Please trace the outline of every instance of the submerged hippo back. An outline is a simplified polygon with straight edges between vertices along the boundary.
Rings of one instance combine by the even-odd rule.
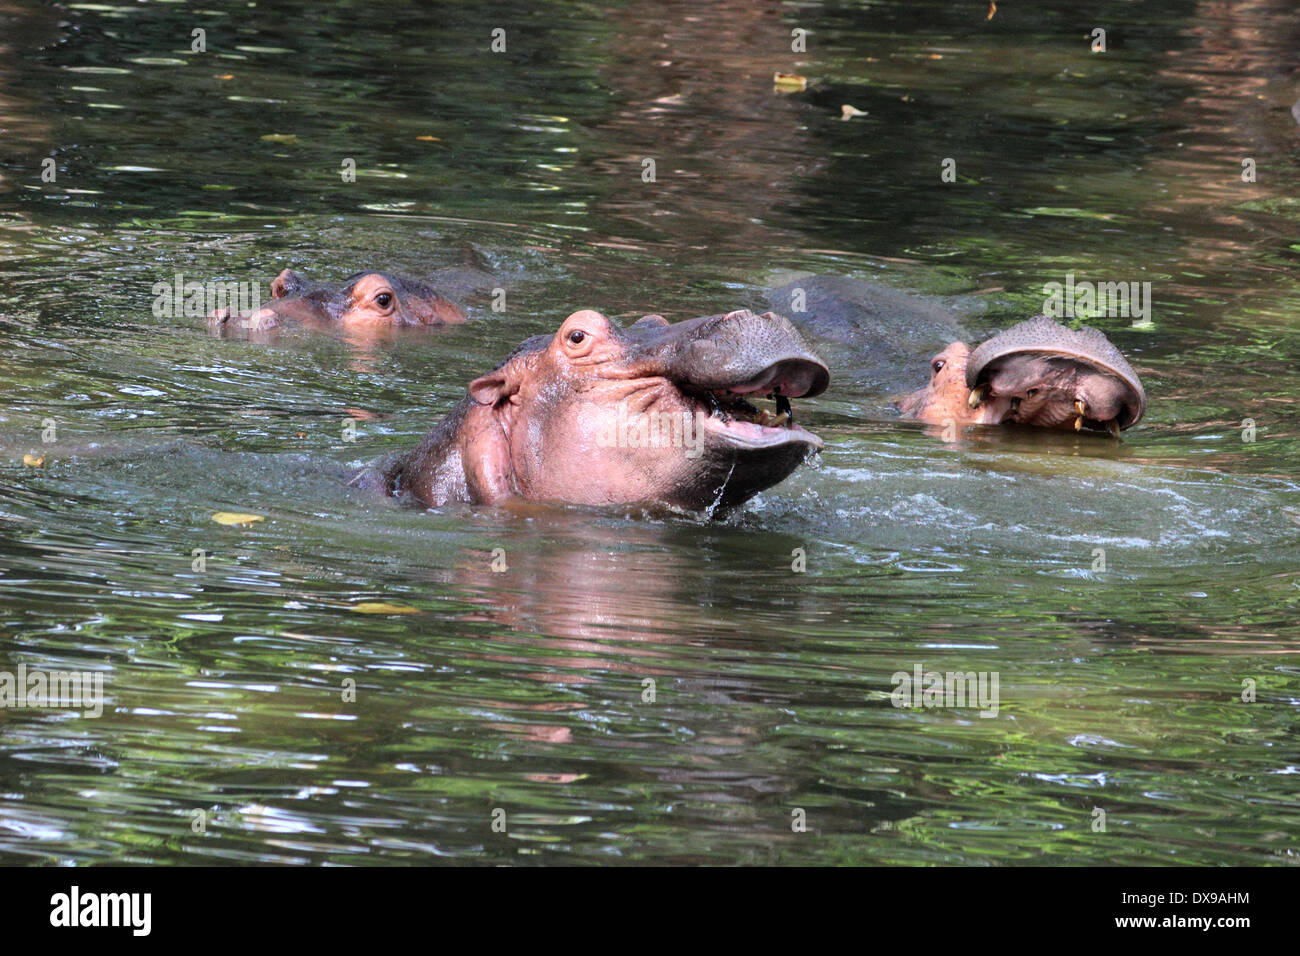
[[[938,304],[871,282],[835,276],[807,276],[773,290],[767,297],[773,310],[790,318],[830,362],[837,377],[845,376],[856,385],[891,393],[916,386],[919,366],[952,342],[967,340],[967,332],[948,311]]]

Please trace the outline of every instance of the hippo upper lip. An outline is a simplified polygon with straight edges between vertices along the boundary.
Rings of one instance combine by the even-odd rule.
[[[759,316],[744,309],[721,315],[713,315],[662,326],[626,330],[638,353],[646,358],[646,372],[652,368],[685,389],[714,392],[781,394],[789,397],[812,396],[827,389],[830,373],[824,362],[810,350],[789,319],[770,313]]]
[[[829,380],[829,375],[825,367],[819,363],[803,357],[791,357],[774,363],[750,378],[721,386],[722,389],[736,395],[761,394],[777,394],[789,397],[800,397],[817,394],[824,390]],[[719,391],[719,386],[714,384],[712,391]]]
[[[1086,326],[1076,330],[1063,326],[1043,314],[1021,322],[981,344],[971,352],[966,369],[966,383],[969,388],[976,389],[984,383],[998,363],[1018,354],[1035,354],[1060,357],[1080,365],[1089,366],[1123,383],[1127,390],[1125,405],[1116,421],[1119,428],[1126,429],[1137,423],[1143,416],[1146,399],[1145,392],[1137,375],[1127,360],[1100,330]]]
[[[652,372],[670,381],[680,392],[696,401],[700,410],[709,412],[705,427],[732,447],[759,450],[799,443],[821,449],[822,439],[794,424],[789,399],[819,394],[829,386],[829,370],[823,361],[811,351],[789,319],[770,312],[760,316],[743,309],[672,324],[637,324],[624,331],[639,361],[635,365],[641,374]],[[776,414],[753,407],[746,398],[769,395],[777,399]]]
[[[701,354],[683,370],[669,370],[669,376],[681,386],[718,393],[771,395],[778,394],[791,398],[818,395],[829,385],[829,369],[811,353],[782,355],[754,372],[753,367],[737,368],[738,363],[708,354]],[[706,353],[712,350],[712,343],[696,343],[694,347],[698,352]]]

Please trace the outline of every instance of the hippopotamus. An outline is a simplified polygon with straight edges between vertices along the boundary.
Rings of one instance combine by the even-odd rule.
[[[833,349],[839,364],[853,370],[848,376],[867,389],[901,393],[923,354],[931,354],[929,383],[900,396],[895,403],[903,417],[938,425],[953,423],[958,426],[1012,424],[1061,429],[1102,431],[1115,435],[1139,421],[1145,409],[1145,393],[1136,373],[1116,347],[1097,328],[1070,329],[1043,315],[1021,322],[972,349],[965,343],[972,338],[950,311],[934,303],[873,283],[835,276],[808,276],[770,292],[767,300],[817,343]]]
[[[905,398],[899,406],[904,415],[929,423],[986,424],[1012,423],[1050,428],[1105,430],[1115,437],[1141,419],[1145,409],[1145,392],[1133,368],[1101,331],[1086,326],[1074,331],[1043,315],[1021,322],[970,350],[963,342],[953,342],[931,360],[931,381]]]
[[[346,327],[434,326],[466,322],[466,315],[462,308],[423,281],[383,272],[365,271],[349,276],[341,286],[311,285],[289,269],[284,269],[271,284],[272,299],[269,304],[247,313],[237,313],[228,308],[217,309],[208,316],[209,327],[218,332],[233,330],[264,331],[279,327],[290,321]]]
[[[470,381],[466,395],[415,449],[363,469],[350,482],[437,508],[449,502],[499,503],[512,498],[583,505],[659,505],[682,511],[725,510],[780,482],[823,445],[820,438],[795,423],[790,400],[820,394],[829,384],[829,371],[788,320],[771,312],[759,315],[745,309],[673,323],[651,314],[623,329],[597,311],[583,309],[568,316],[553,335],[534,336],[520,344],[499,367]],[[774,399],[772,410],[752,403],[763,395]]]

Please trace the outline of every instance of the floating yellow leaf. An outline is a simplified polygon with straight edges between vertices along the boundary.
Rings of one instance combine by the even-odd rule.
[[[804,91],[807,86],[807,81],[806,77],[799,75],[776,72],[774,75],[774,83],[777,90],[782,91],[791,92]]]
[[[299,136],[292,134],[267,134],[260,137],[262,141],[285,144],[296,143],[299,141]]]
[[[221,80],[229,80],[234,78],[234,74],[222,74],[220,75],[214,75],[214,78]]]
[[[867,111],[863,111],[856,108],[849,104],[842,104],[842,120],[847,121],[853,118],[868,115]]]
[[[23,464],[28,467],[37,468],[43,467],[45,460],[45,455],[38,456],[26,453],[23,457]]]
[[[987,16],[987,20],[992,20],[997,11],[997,6],[995,0],[990,0],[988,12]]]
[[[362,602],[348,607],[352,612],[367,614],[407,614],[420,613],[418,608],[381,602]]]
[[[223,525],[244,525],[265,520],[264,516],[249,513],[217,512],[212,515],[212,520],[217,523]]]
[[[430,141],[434,142],[441,141],[439,137],[434,136],[430,135],[421,135],[416,137],[418,141]]]

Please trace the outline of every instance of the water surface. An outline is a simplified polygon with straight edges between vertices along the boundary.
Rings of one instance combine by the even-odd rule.
[[[1300,392],[1296,84],[1297,21],[1288,2],[1101,4],[1086,23],[1066,3],[1004,4],[990,22],[979,5],[938,2],[397,4],[380,20],[365,3],[277,4],[274,15],[235,4],[70,4],[3,3],[0,27],[0,666],[102,671],[105,713],[0,709],[0,860],[10,863],[1135,863],[1295,863],[1300,723]],[[839,356],[831,390],[797,409],[828,444],[821,459],[722,520],[545,507],[417,512],[348,491],[341,481],[356,464],[415,443],[477,374],[578,307],[683,318],[759,301],[763,290],[801,271],[857,276],[940,297],[979,335],[1040,310],[1045,281],[1151,281],[1152,320],[1094,319],[1134,361],[1150,395],[1147,418],[1118,445],[1088,436],[972,433],[953,443],[899,421]],[[299,332],[265,343],[210,338],[200,319],[155,317],[153,283],[183,278],[268,281],[286,265],[329,281],[372,265],[419,275],[472,258],[508,288],[505,312],[470,298],[471,325],[375,343]],[[998,674],[999,714],[891,706],[892,674],[915,668]],[[775,94],[774,70],[810,76],[808,93]],[[222,510],[264,516],[244,527],[213,523]],[[1107,53],[1088,51],[1093,27],[1108,29]],[[789,51],[793,28],[808,29],[808,53]],[[942,159],[956,159],[958,182],[940,183]],[[508,31],[505,54],[488,50],[496,27]],[[194,28],[206,29],[207,53],[190,51]],[[410,613],[358,613],[379,602]],[[868,113],[843,123],[843,102]]]

